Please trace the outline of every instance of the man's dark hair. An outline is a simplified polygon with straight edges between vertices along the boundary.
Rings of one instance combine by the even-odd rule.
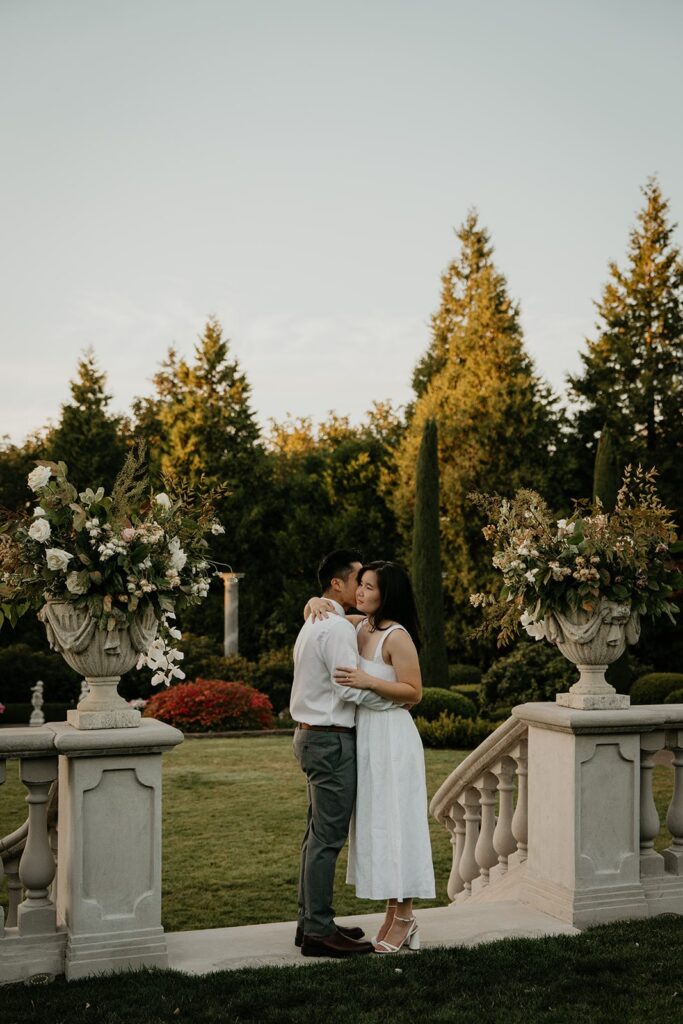
[[[332,578],[338,578],[345,581],[352,570],[353,563],[362,563],[362,557],[359,552],[351,549],[340,549],[332,552],[323,558],[318,568],[318,579],[322,593],[330,589]]]

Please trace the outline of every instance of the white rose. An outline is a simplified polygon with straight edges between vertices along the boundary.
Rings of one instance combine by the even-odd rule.
[[[68,563],[74,556],[60,549],[54,548],[46,549],[46,556],[48,568],[54,571],[64,571],[68,567]]]
[[[70,593],[78,595],[87,593],[89,588],[88,583],[88,576],[86,571],[81,572],[73,571],[67,575],[66,582],[66,586]]]
[[[168,549],[171,555],[170,562],[172,568],[178,572],[184,567],[187,561],[187,556],[180,546],[180,542],[178,537],[172,537],[168,544]]]
[[[45,509],[40,506],[36,506],[33,512],[33,517],[36,518],[44,516],[47,514]]]
[[[29,537],[34,540],[43,543],[47,541],[51,533],[50,525],[47,519],[39,518],[32,523],[28,531]]]
[[[155,496],[155,500],[162,508],[167,509],[171,507],[171,501],[168,495],[164,492],[161,492]]]
[[[52,473],[51,467],[46,466],[38,466],[28,474],[27,482],[30,489],[36,492],[45,487]]]

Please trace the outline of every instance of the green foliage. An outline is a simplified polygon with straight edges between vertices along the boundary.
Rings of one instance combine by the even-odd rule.
[[[506,280],[494,264],[491,240],[472,212],[457,233],[460,249],[442,277],[441,304],[432,319],[432,340],[426,357],[419,363],[414,380],[417,395],[396,459],[392,500],[406,544],[412,530],[417,457],[425,422],[433,417],[438,427],[441,521],[441,552],[444,574],[448,649],[458,657],[484,661],[490,654],[490,644],[473,639],[469,629],[478,619],[468,602],[469,593],[492,579],[491,563],[480,533],[485,520],[472,508],[467,495],[473,490],[508,490],[527,485],[547,491],[552,479],[552,456],[558,444],[559,424],[555,397],[537,375],[524,346],[518,305],[509,297]]]
[[[499,705],[507,707],[534,701],[554,701],[556,693],[565,691],[578,680],[578,669],[553,646],[545,642],[521,639],[511,651],[498,659],[482,677],[482,707],[485,713]]]
[[[15,643],[0,649],[0,702],[6,704],[28,702],[31,696],[31,688],[38,680],[43,681],[45,696],[54,701],[70,701],[74,707],[78,697],[81,677],[69,667],[60,654],[38,649],[25,643]]]
[[[282,711],[288,708],[293,678],[293,667],[292,650],[289,646],[278,650],[263,653],[253,666],[250,680],[252,685],[268,696],[276,712]]]
[[[659,704],[664,703],[670,694],[683,687],[683,673],[675,672],[656,672],[647,674],[638,678],[631,688],[630,695],[632,704],[640,705],[645,704]]]
[[[611,432],[608,426],[604,425],[601,432],[597,447],[594,470],[593,491],[593,500],[594,504],[600,503],[604,512],[611,512],[616,506],[621,477],[621,473],[618,465]]]
[[[668,203],[654,177],[643,187],[644,204],[637,216],[637,225],[630,233],[625,269],[613,262],[609,263],[609,278],[597,307],[599,318],[597,336],[588,341],[587,351],[582,354],[583,372],[570,378],[571,397],[580,403],[575,429],[586,451],[590,453],[597,432],[606,422],[618,440],[623,462],[639,462],[647,466],[656,465],[660,473],[662,495],[667,505],[681,513],[683,488],[683,460],[680,453],[683,442],[683,419],[679,413],[683,404],[683,260],[674,239],[675,225],[668,220]]]
[[[421,633],[420,665],[423,679],[431,686],[443,687],[448,684],[448,661],[444,629],[443,596],[439,530],[439,477],[437,427],[434,418],[425,420],[418,456],[416,475],[416,490],[412,550],[412,579]]]
[[[422,691],[422,700],[412,710],[413,715],[431,721],[436,718],[443,712],[467,718],[474,718],[476,714],[475,703],[462,694],[446,689],[431,687],[424,687]]]
[[[664,704],[683,704],[683,685],[682,687],[673,691],[668,694],[664,700]]]
[[[474,749],[489,735],[497,728],[497,723],[479,718],[465,717],[443,711],[437,717],[431,720],[419,716],[415,719],[415,723],[425,747],[438,748],[464,749],[469,750]]]
[[[449,665],[448,673],[449,685],[454,686],[462,684],[480,684],[482,676],[482,671],[480,667],[476,665],[464,664],[456,664]]]
[[[255,688],[268,696],[277,713],[288,707],[293,675],[292,649],[288,647],[263,653],[259,658],[253,661],[237,654],[226,658],[220,653],[220,645],[209,637],[185,634],[179,645],[185,656],[182,665],[188,681],[200,676],[227,681],[241,681]]]
[[[0,714],[0,725],[29,725],[31,715],[34,709],[31,703],[24,703],[10,703],[5,705],[5,711]],[[44,702],[42,709],[46,723],[53,722],[62,722],[66,720],[66,711],[75,706],[75,701],[71,703],[57,702]]]
[[[570,519],[555,519],[546,503],[536,492],[522,488],[510,499],[492,495],[472,495],[478,507],[485,511],[489,521],[482,531],[495,547],[492,563],[503,575],[496,592],[469,595],[472,605],[484,607],[485,622],[480,631],[498,630],[498,644],[505,644],[518,633],[522,615],[528,630],[553,610],[571,615],[581,610],[593,614],[603,598],[629,607],[635,612],[655,618],[665,615],[673,622],[673,614],[679,610],[672,598],[683,580],[671,558],[669,547],[676,539],[675,525],[660,500],[654,482],[655,472],[627,466],[614,511],[603,514],[600,503],[578,502]]]
[[[79,491],[88,486],[96,489],[101,486],[108,490],[121,469],[125,459],[130,427],[125,417],[111,415],[108,409],[112,397],[105,392],[106,374],[98,370],[93,349],[88,349],[77,365],[77,378],[70,383],[71,401],[62,406],[60,422],[46,438],[46,457],[55,462],[65,462],[69,467],[70,479]]]

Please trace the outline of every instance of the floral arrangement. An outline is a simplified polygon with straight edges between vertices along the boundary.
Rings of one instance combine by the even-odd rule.
[[[472,498],[489,520],[482,533],[495,549],[492,564],[502,573],[503,583],[498,593],[473,593],[469,602],[485,611],[486,621],[479,632],[486,633],[497,628],[499,645],[509,642],[520,627],[540,621],[551,610],[572,614],[580,609],[593,614],[602,599],[629,604],[633,611],[655,617],[665,614],[672,620],[679,607],[670,599],[683,580],[672,560],[671,545],[676,542],[676,528],[669,511],[660,503],[655,486],[655,470],[626,468],[614,511],[605,514],[600,502],[578,501],[570,518],[556,520],[544,500],[534,490],[520,489],[511,500],[495,495],[473,494]]]
[[[186,731],[195,732],[242,730],[272,728],[274,724],[273,708],[268,696],[241,682],[229,682],[198,678],[195,682],[179,684],[150,698],[143,712],[143,717],[154,717]]]
[[[129,624],[137,614],[151,607],[158,622],[158,635],[137,663],[153,669],[152,684],[185,678],[178,664],[184,655],[173,644],[182,638],[174,623],[176,612],[201,601],[207,595],[213,567],[207,556],[207,534],[224,533],[224,528],[214,518],[214,502],[223,489],[201,492],[178,488],[172,481],[164,480],[165,491],[151,493],[144,472],[144,450],[140,446],[129,455],[108,497],[102,488],[78,491],[69,481],[65,463],[39,462],[28,476],[28,485],[35,495],[35,506],[30,513],[7,514],[0,522],[0,628],[6,619],[13,625],[30,608],[38,610],[49,600],[67,601],[91,613],[101,630],[113,630]]]

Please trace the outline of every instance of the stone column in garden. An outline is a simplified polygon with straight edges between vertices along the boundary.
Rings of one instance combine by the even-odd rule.
[[[167,966],[167,947],[161,920],[161,755],[183,741],[182,732],[158,721],[144,718],[137,729],[76,729],[65,723],[52,724],[59,757],[59,849],[57,883],[57,913],[69,931],[64,965],[67,979],[85,977],[104,971],[118,971],[150,966]]]

